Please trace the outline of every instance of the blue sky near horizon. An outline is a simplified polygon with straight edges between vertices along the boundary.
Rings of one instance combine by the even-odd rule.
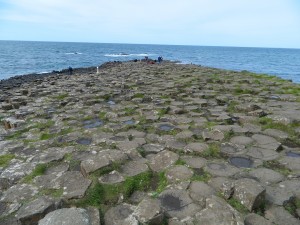
[[[166,0],[162,1],[154,0],[149,1],[133,0],[113,0],[107,1],[95,0],[0,0],[0,40],[62,41],[79,42],[120,43],[155,44],[169,44],[215,46],[275,47],[284,48],[300,48],[300,0],[254,0],[250,1],[240,0],[229,0],[225,1],[217,0]]]

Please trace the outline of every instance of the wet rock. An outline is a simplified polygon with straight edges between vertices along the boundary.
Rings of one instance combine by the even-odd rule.
[[[248,214],[245,218],[245,225],[271,225],[274,224],[270,221],[269,221],[263,217],[259,215],[254,213],[252,213]]]
[[[149,161],[149,165],[151,169],[152,170],[156,172],[162,171],[163,170],[169,167],[175,163],[179,158],[179,157],[177,154],[170,151],[165,150],[157,154],[152,158]]]
[[[39,197],[39,198],[32,201],[22,206],[15,215],[17,219],[21,221],[22,224],[27,225],[33,225],[38,224],[38,221],[43,218],[46,214],[57,209],[60,205],[60,203],[56,202],[52,199],[44,197]]]
[[[262,185],[255,181],[251,179],[244,178],[244,179],[237,180],[235,183],[234,189],[234,193],[233,197],[236,199],[250,211],[252,211],[259,208],[260,206],[264,204],[265,200],[266,191],[264,187]]]
[[[288,225],[286,224],[293,225],[298,225],[300,224],[300,220],[298,219],[297,219],[290,214],[282,207],[275,207],[273,206],[271,207],[265,211],[265,217],[275,224],[280,225]]]
[[[133,214],[136,207],[128,204],[121,204],[111,208],[105,213],[104,220],[106,225],[138,225],[139,222],[138,221],[134,216]]]
[[[150,224],[154,225],[157,224],[162,224],[164,217],[163,211],[162,211],[159,200],[146,198],[142,201],[139,204],[134,211],[133,214],[137,219],[140,223],[145,224]]]
[[[206,208],[196,214],[194,224],[197,225],[203,225],[201,224],[210,225],[214,225],[218,224],[227,225],[241,225],[245,224],[240,213],[233,208],[222,199],[218,197],[214,196],[206,199]]]
[[[169,183],[175,183],[181,181],[187,180],[191,178],[193,175],[193,171],[186,167],[186,166],[179,165],[171,168],[166,171],[166,176]]]
[[[201,209],[198,205],[194,204],[192,200],[189,196],[187,192],[182,190],[164,190],[159,196],[160,203],[165,213],[168,217],[175,217],[181,219],[183,219],[187,217],[192,216]]]
[[[60,224],[69,225],[93,225],[100,224],[100,219],[96,217],[89,215],[89,214],[88,210],[80,208],[62,208],[64,209],[59,209],[49,213],[42,219],[39,221],[38,225]]]

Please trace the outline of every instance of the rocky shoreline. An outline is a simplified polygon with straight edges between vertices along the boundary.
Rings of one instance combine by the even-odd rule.
[[[113,62],[103,64],[96,74],[96,67],[75,69],[71,75],[51,73],[44,76],[23,76],[0,82],[0,225],[34,224],[99,225],[128,225],[139,224],[200,225],[237,224],[255,225],[270,224],[285,225],[300,224],[300,85],[274,77],[246,72],[235,72],[191,65],[181,65],[166,61],[159,64],[139,62]]]

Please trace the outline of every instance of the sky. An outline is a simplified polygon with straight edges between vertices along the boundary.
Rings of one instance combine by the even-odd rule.
[[[158,44],[183,45],[265,47],[294,48],[300,48],[300,0],[158,0],[151,0],[147,1],[139,0],[18,0],[0,0],[0,40],[57,41],[78,42],[115,43]]]

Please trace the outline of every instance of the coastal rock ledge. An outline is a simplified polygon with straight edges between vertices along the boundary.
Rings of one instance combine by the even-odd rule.
[[[266,75],[252,73],[247,71],[237,72],[191,65],[183,65],[168,61],[150,64],[144,61],[107,62],[98,68],[75,69],[72,75],[52,73],[42,77],[18,78],[1,83],[0,94],[0,225],[55,225],[59,224],[102,225],[132,225],[136,224],[167,225],[260,225],[264,224],[291,225],[300,225],[300,86],[289,81]]]

